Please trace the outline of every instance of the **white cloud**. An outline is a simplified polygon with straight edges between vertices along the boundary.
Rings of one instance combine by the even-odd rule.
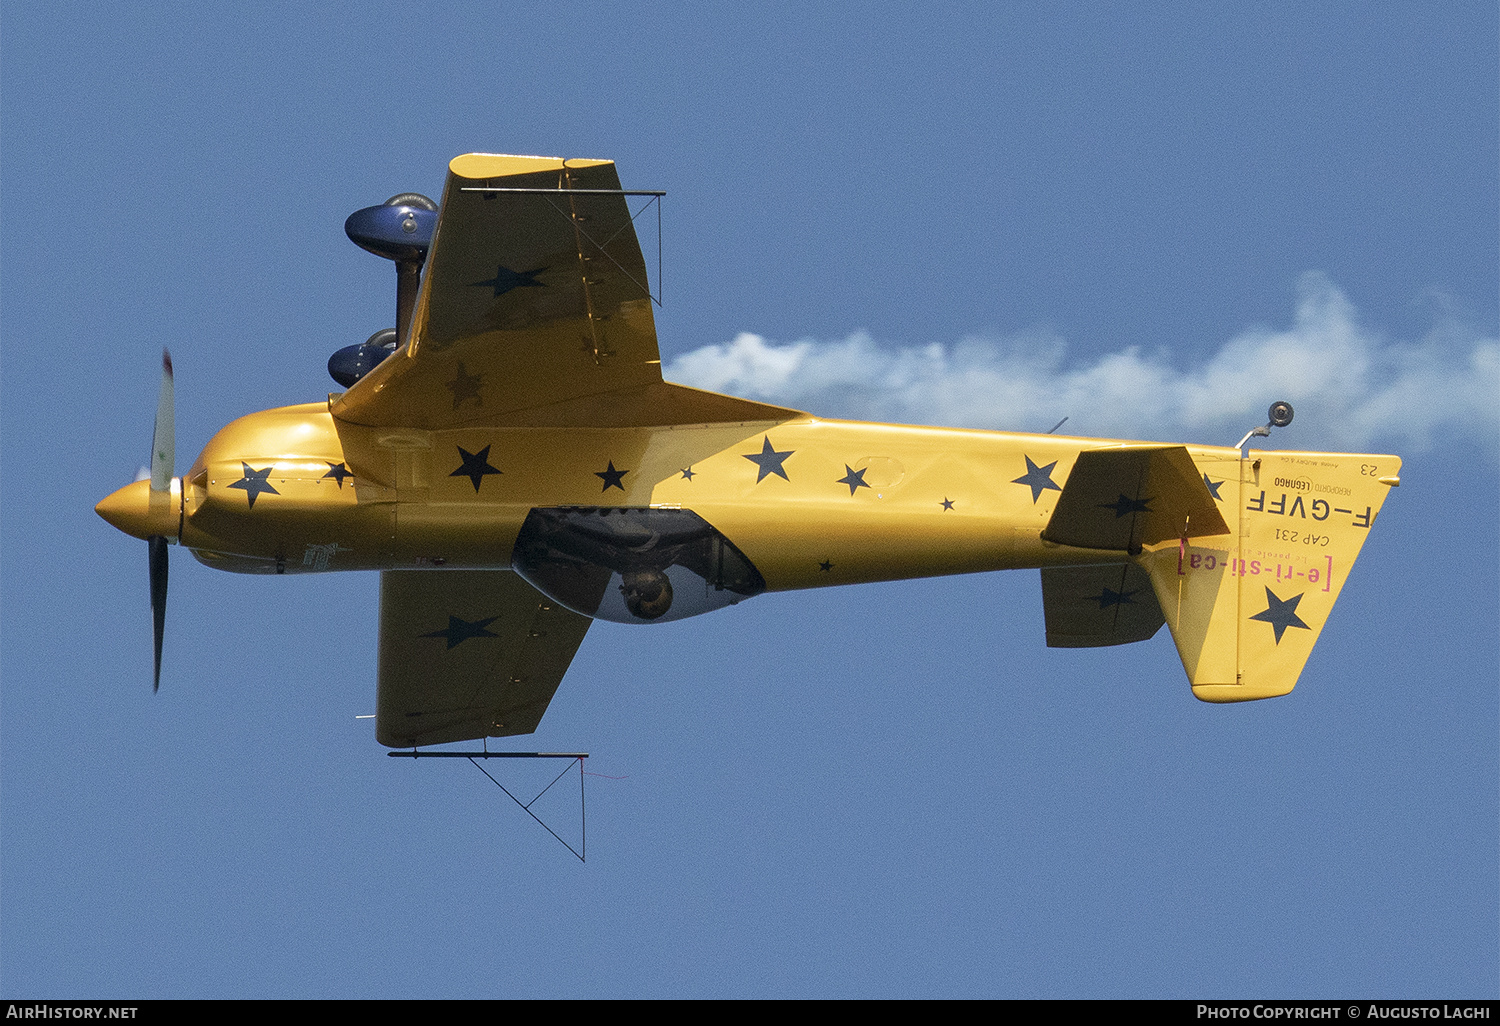
[[[1470,444],[1494,456],[1500,449],[1500,342],[1443,318],[1419,342],[1390,342],[1359,324],[1354,309],[1342,292],[1319,273],[1303,277],[1293,323],[1283,330],[1248,329],[1227,342],[1208,361],[1179,368],[1165,354],[1147,354],[1134,347],[1087,362],[1068,361],[1065,340],[1045,330],[1002,338],[969,337],[950,345],[891,346],[878,343],[862,330],[838,341],[805,340],[778,345],[746,332],[727,343],[706,346],[673,359],[664,369],[669,380],[803,409],[823,416],[1043,432],[1067,415],[1066,434],[1232,444],[1251,427],[1264,421],[1269,402],[1285,398],[1300,411],[1293,426],[1272,436],[1276,447],[1421,451],[1440,441]]]

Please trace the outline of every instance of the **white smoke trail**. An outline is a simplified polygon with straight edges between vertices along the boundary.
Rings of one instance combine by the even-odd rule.
[[[1064,340],[1043,330],[1000,339],[971,337],[952,345],[888,346],[859,331],[840,341],[805,340],[777,345],[750,333],[676,357],[664,368],[667,379],[837,417],[1016,430],[1045,430],[1067,415],[1066,434],[1232,444],[1250,427],[1263,422],[1270,401],[1285,398],[1300,411],[1293,427],[1273,437],[1277,447],[1423,451],[1438,442],[1469,445],[1492,456],[1500,454],[1500,340],[1442,319],[1418,342],[1388,341],[1358,324],[1353,307],[1340,290],[1319,273],[1302,278],[1293,324],[1284,330],[1250,329],[1230,340],[1205,362],[1180,369],[1165,354],[1148,354],[1135,347],[1088,362],[1068,362]]]

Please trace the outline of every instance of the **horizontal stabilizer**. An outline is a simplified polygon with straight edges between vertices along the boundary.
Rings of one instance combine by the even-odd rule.
[[[1229,529],[1191,456],[1184,446],[1144,446],[1083,451],[1073,466],[1042,537],[1046,541],[1078,547],[1136,553],[1146,546],[1172,539],[1228,535]]]
[[[1046,568],[1041,571],[1047,646],[1060,648],[1112,646],[1148,640],[1163,626],[1164,618],[1147,573],[1134,563]]]

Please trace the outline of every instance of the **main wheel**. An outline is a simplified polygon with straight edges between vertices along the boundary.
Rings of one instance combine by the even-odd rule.
[[[396,195],[388,199],[382,206],[407,206],[416,207],[434,212],[438,209],[437,204],[429,198],[419,193],[410,192]]]

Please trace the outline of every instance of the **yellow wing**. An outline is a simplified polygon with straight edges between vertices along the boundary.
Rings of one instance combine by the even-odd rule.
[[[557,605],[512,571],[419,571],[382,572],[377,713],[377,740],[390,747],[410,747],[481,738],[534,732],[592,621]]]
[[[333,415],[346,424],[436,430],[474,426],[614,426],[788,419],[796,412],[663,383],[646,268],[614,164],[610,161],[470,154],[452,160],[407,344],[331,403]]]
[[[468,154],[452,160],[415,310],[409,344],[377,367],[334,404],[334,415],[352,423],[433,428],[495,423],[518,411],[662,380],[646,270],[613,162]]]

